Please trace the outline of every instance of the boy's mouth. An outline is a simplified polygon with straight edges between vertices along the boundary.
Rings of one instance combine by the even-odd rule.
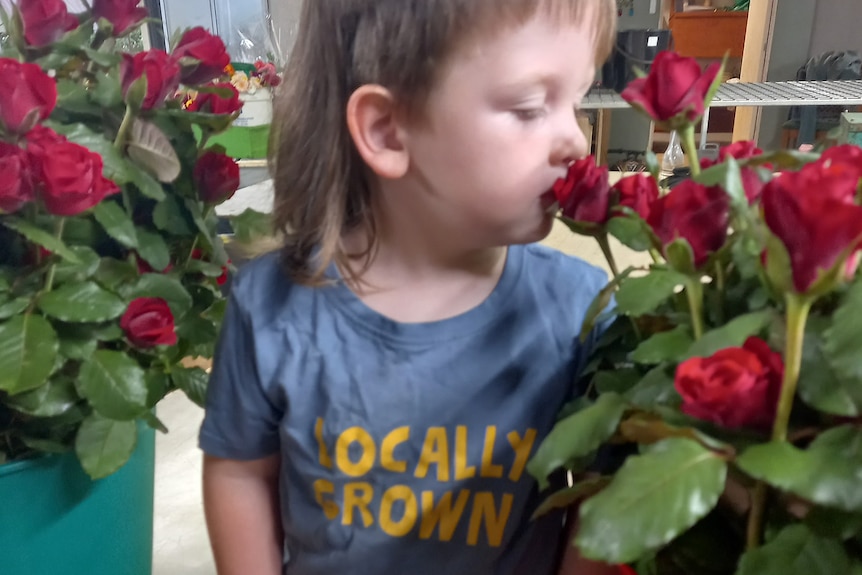
[[[553,214],[559,210],[559,205],[554,192],[553,189],[549,190],[540,197],[540,200],[542,208],[545,213]]]

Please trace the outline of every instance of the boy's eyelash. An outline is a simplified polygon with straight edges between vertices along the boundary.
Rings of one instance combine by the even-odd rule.
[[[544,108],[532,108],[530,109],[517,109],[513,111],[517,118],[521,120],[532,120],[537,119],[544,114]]]

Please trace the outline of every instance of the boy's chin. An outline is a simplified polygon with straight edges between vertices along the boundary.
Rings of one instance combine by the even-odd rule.
[[[545,214],[532,226],[524,226],[519,232],[516,237],[512,238],[508,243],[512,245],[517,244],[527,244],[540,242],[546,238],[550,233],[553,227],[554,222],[554,218],[553,214]]]

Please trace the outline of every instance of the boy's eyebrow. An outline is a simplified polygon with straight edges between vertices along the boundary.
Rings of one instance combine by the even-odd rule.
[[[532,88],[537,86],[544,87],[551,87],[560,83],[560,77],[556,74],[535,74],[511,81],[502,83],[502,87],[507,90],[517,91]],[[577,92],[584,94],[590,89],[594,81],[594,74],[590,74],[588,80],[578,85]]]

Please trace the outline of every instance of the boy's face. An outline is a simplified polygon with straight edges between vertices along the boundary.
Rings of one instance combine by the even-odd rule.
[[[418,183],[420,204],[425,217],[432,218],[447,232],[477,248],[539,241],[551,230],[553,196],[549,191],[556,179],[565,176],[567,164],[588,154],[588,144],[576,121],[575,111],[594,80],[594,42],[588,13],[582,25],[567,24],[557,25],[542,16],[486,40],[470,43],[453,56],[428,98],[423,124],[408,128],[406,144],[410,154],[409,178]]]

